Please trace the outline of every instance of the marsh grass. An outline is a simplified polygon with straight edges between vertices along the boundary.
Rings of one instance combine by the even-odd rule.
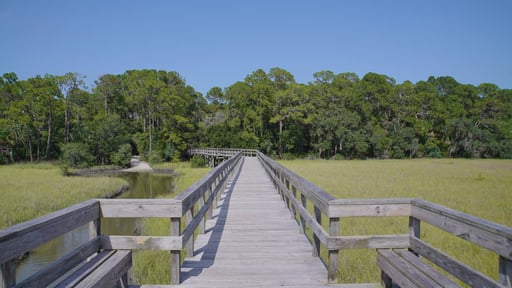
[[[64,177],[60,167],[50,163],[41,163],[39,164],[20,164],[0,166],[0,212],[0,229],[6,227],[38,217],[74,204],[82,202],[92,198],[96,198],[107,197],[117,192],[123,186],[128,184],[125,180],[115,177]]]
[[[348,161],[303,160],[281,161],[280,163],[307,179],[337,198],[419,198],[507,226],[512,226],[512,161],[504,160],[421,159],[419,160],[384,160]],[[422,222],[421,231],[421,238],[435,247],[491,277],[497,279],[498,258],[495,254]],[[379,282],[380,272],[375,262],[376,254],[373,249],[359,250],[340,251],[339,268],[339,278],[341,283],[354,283]],[[340,230],[342,235],[360,235],[408,233],[408,217],[376,218],[361,217],[341,219]],[[323,226],[327,228],[327,220],[324,216]],[[327,252],[323,249],[321,255],[326,258]]]
[[[134,266],[132,269],[132,280],[137,283],[142,284],[170,284],[170,253],[166,251],[134,251]],[[210,171],[210,168],[191,168],[190,162],[181,162],[179,163],[161,163],[153,166],[154,168],[165,169],[171,169],[175,170],[178,176],[176,180],[175,193],[162,197],[167,198],[175,197],[185,190],[194,183],[203,177],[206,173]],[[170,235],[170,220],[159,218],[148,218],[142,220],[142,235],[163,236]],[[185,225],[182,222],[182,227]]]

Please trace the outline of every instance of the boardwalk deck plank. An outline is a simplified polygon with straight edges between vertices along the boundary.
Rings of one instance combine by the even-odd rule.
[[[327,285],[327,270],[319,258],[312,256],[312,247],[304,235],[300,233],[299,228],[261,165],[257,159],[246,157],[240,172],[234,179],[232,185],[221,198],[212,220],[207,221],[206,228],[207,233],[198,237],[195,244],[195,255],[186,259],[182,267],[182,287],[241,287],[252,286],[281,287],[285,286],[320,287]]]

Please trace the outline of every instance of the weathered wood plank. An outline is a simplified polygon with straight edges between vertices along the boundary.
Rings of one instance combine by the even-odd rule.
[[[450,279],[445,277],[445,276],[431,266],[418,259],[416,255],[404,249],[399,249],[394,251],[394,252],[398,254],[411,265],[412,265],[421,271],[436,282],[443,287],[460,287]]]
[[[0,288],[8,288],[14,286],[16,283],[16,264],[14,260],[13,260],[0,264]]]
[[[260,152],[257,152],[258,159],[263,163],[263,165],[268,172],[271,168],[277,171],[277,174],[283,174],[286,179],[299,191],[303,194],[317,207],[325,214],[328,215],[328,211],[329,201],[334,200],[335,198],[320,188],[306,180],[302,177],[296,174],[290,170],[276,162]]]
[[[395,248],[405,248],[409,247],[410,241],[409,242],[410,234],[398,234],[396,235],[375,235],[353,236],[345,236],[331,237],[329,238],[327,248],[330,249],[372,249]]]
[[[182,205],[181,201],[173,199],[99,199],[102,217],[107,218],[162,218],[181,217],[183,213],[181,209]]]
[[[224,172],[232,170],[240,160],[242,157],[242,152],[240,152],[233,157],[223,162],[214,169],[206,174],[206,175],[183,192],[174,199],[182,201],[182,205],[183,212],[185,212],[195,205],[195,204],[203,195],[208,189],[208,185],[213,182],[210,181],[216,179]]]
[[[440,251],[423,241],[415,237],[411,237],[410,242],[410,249],[414,252],[427,259],[462,281],[473,287],[501,287],[495,281],[482,273],[472,268]]]
[[[213,218],[207,224],[207,233],[196,238],[195,257],[185,259],[183,266],[183,283],[179,286],[192,287],[198,286],[219,287],[277,287],[290,284],[306,287],[321,287],[327,284],[327,272],[321,261],[311,255],[311,247],[305,236],[301,234],[286,205],[279,195],[257,159],[245,158],[241,171],[234,177],[233,186],[225,191]],[[298,199],[289,196],[291,204],[301,206]],[[309,216],[309,221],[315,221],[303,206],[301,211]],[[324,242],[328,238],[325,231]],[[284,191],[288,197],[291,193]],[[315,222],[318,228],[324,230]],[[215,226],[210,226],[213,221]]]
[[[412,216],[448,232],[458,237],[471,242],[494,252],[509,259],[512,259],[512,228],[504,226],[454,210],[441,206],[421,200],[416,199],[412,201]]]
[[[401,287],[421,287],[442,288],[442,286],[427,276],[396,253],[390,249],[381,249],[377,251],[377,263],[386,274],[392,279],[393,283],[397,283]]]
[[[109,236],[103,235],[101,237],[101,242],[102,248],[107,249],[139,250],[178,250],[182,249],[183,245],[182,236],[119,236],[113,235]]]
[[[124,251],[120,250],[115,253],[110,257],[100,266],[92,272],[75,286],[77,288],[102,287],[112,287],[118,282],[119,282],[132,266],[132,256],[131,251]],[[123,283],[123,286],[127,286],[127,283]]]
[[[97,200],[90,200],[49,214],[35,219],[12,226],[0,231],[0,251],[3,251],[0,255],[0,263],[4,263],[33,249],[67,232],[71,231],[92,221],[99,218],[99,204]]]
[[[512,287],[512,260],[504,258],[505,257],[500,256],[499,259],[499,283],[509,288]]]
[[[75,287],[79,282],[83,280],[83,277],[88,275],[92,272],[99,267],[113,255],[117,252],[114,250],[105,250],[100,252],[77,270],[56,285],[56,288]]]
[[[170,250],[171,256],[170,262],[171,276],[171,284],[179,284],[180,282],[181,276],[180,278],[181,270],[181,249],[178,249],[174,250]],[[170,229],[171,236],[175,236],[180,235],[181,227],[181,218],[171,218]]]
[[[83,244],[66,255],[42,269],[23,281],[17,284],[17,288],[26,287],[45,287],[47,286],[81,264],[100,250],[100,238],[98,237]]]
[[[338,267],[338,262],[339,250],[337,249],[331,250],[333,249],[329,250],[328,251],[328,282],[331,284],[337,283]],[[329,221],[329,236],[334,236],[335,237],[339,236],[340,230],[340,219],[338,218],[330,218]]]
[[[328,215],[331,217],[374,217],[407,216],[411,216],[411,199],[401,198],[394,199],[390,198],[391,199],[338,199],[330,201]]]

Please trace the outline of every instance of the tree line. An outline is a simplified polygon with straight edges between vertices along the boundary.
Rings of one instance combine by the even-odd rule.
[[[355,73],[334,73],[330,71],[321,71],[313,74],[313,80],[307,84],[297,83],[291,73],[281,68],[273,68],[266,72],[260,68],[226,88],[213,87],[204,96],[186,83],[177,72],[150,70],[131,70],[119,75],[106,74],[96,80],[94,88],[87,90],[83,76],[77,73],[68,73],[62,76],[48,75],[19,80],[15,73],[6,73],[0,79],[0,163],[65,159],[73,166],[104,164],[126,165],[128,155],[139,154],[153,161],[186,159],[189,147],[226,147],[258,149],[270,155],[283,158],[300,157],[349,159],[384,158],[460,157],[473,158],[512,158],[512,89],[500,89],[496,84],[486,83],[477,86],[459,83],[452,76],[430,77],[425,81],[397,83],[391,76],[368,72],[361,78]]]

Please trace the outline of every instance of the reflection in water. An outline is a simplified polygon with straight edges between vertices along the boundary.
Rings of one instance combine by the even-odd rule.
[[[87,241],[89,236],[88,224],[79,228],[40,246],[30,253],[28,257],[18,264],[16,277],[18,282],[28,277],[53,261],[63,256]],[[138,199],[142,198],[173,197],[175,185],[175,177],[167,174],[145,173],[117,173],[112,176],[125,178],[129,183],[129,189],[117,198],[127,198]],[[129,218],[121,219],[101,219],[102,234],[117,235],[139,235],[141,226],[137,225],[139,219]]]

